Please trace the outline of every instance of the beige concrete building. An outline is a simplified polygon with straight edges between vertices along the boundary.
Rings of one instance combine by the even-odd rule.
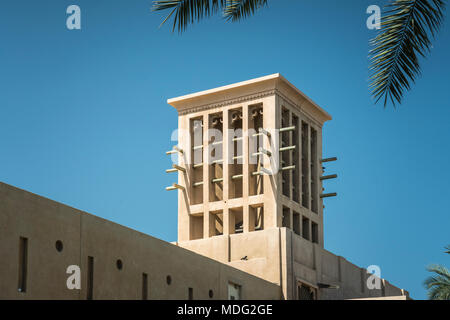
[[[345,299],[374,298],[407,299],[409,293],[381,279],[379,288],[371,289],[365,284],[371,274],[324,249],[323,198],[336,195],[324,191],[324,181],[337,176],[333,174],[324,175],[323,164],[336,158],[322,158],[322,125],[332,117],[280,75],[275,74],[264,77],[167,100],[179,113],[179,144],[166,153],[175,161],[167,172],[174,175],[174,184],[166,189],[178,192],[178,241],[170,244],[91,215],[4,184],[0,184],[0,255],[5,258],[0,261],[0,298],[15,299],[245,299]],[[81,289],[68,289],[66,269],[71,265],[79,266],[81,271]]]

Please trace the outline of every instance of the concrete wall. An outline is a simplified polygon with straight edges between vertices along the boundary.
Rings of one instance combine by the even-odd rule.
[[[179,247],[78,210],[19,189],[0,183],[0,263],[0,299],[87,299],[87,270],[88,256],[94,257],[93,288],[93,299],[142,299],[142,273],[148,274],[148,299],[188,299],[188,288],[193,288],[194,299],[210,299],[208,291],[213,290],[213,299],[227,299],[228,281],[242,285],[242,299],[280,299],[280,287],[274,284],[227,265]],[[27,282],[26,292],[18,292],[19,264],[19,237],[26,237],[28,241]],[[70,265],[79,265],[81,269],[81,290],[69,290],[66,286],[67,277],[66,268]],[[59,253],[54,245],[57,240],[63,241],[63,250]],[[116,265],[118,258],[122,261],[123,268],[119,270]],[[222,252],[222,245],[218,240],[216,250]],[[166,281],[167,276],[172,277],[170,286]]]
[[[289,229],[282,228],[282,238],[286,239],[286,253],[292,252],[290,257],[288,253],[286,259],[287,277],[286,283],[282,285],[284,294],[290,299],[296,299],[296,285],[298,281],[318,288],[318,299],[349,299],[375,297],[400,296],[404,295],[409,296],[408,292],[402,289],[397,288],[384,279],[380,279],[381,286],[380,289],[368,289],[367,284],[367,278],[370,276],[365,269],[357,266],[348,261],[344,257],[337,256],[315,244],[302,238]],[[328,285],[339,286],[339,289],[329,289],[319,288],[318,283]]]
[[[351,263],[344,258],[333,254],[322,248],[320,244],[316,244],[299,236],[288,228],[271,228],[266,230],[226,236],[217,236],[207,239],[179,242],[179,246],[196,252],[200,254],[208,256],[281,286],[283,299],[297,299],[297,284],[300,282],[316,288],[318,292],[318,299],[349,299],[392,296],[408,296],[408,292],[394,286],[385,280],[381,278],[381,288],[369,290],[366,285],[368,275],[366,270]],[[329,289],[319,288],[319,284],[338,285],[340,289]]]
[[[270,228],[270,229],[246,233],[216,236],[210,238],[188,241],[178,242],[177,245],[208,257],[212,257],[217,260],[254,275],[272,283],[279,285],[281,268],[280,253],[281,244],[279,234],[279,228]]]

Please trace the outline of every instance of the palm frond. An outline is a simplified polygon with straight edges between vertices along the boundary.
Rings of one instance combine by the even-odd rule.
[[[267,0],[227,0],[226,5],[224,9],[224,17],[229,21],[235,22],[245,18],[255,13],[255,11],[264,6],[267,5]]]
[[[400,103],[405,89],[410,90],[410,82],[414,83],[416,78],[420,73],[420,67],[417,55],[424,57],[431,49],[431,40],[439,29],[443,19],[443,12],[445,5],[442,0],[395,0],[387,6],[388,10],[381,20],[381,29],[377,36],[370,41],[372,48],[369,54],[371,62],[370,69],[371,74],[369,79],[371,92],[377,103],[383,96],[385,108],[389,99],[393,105]]]
[[[170,10],[169,14],[166,17],[161,24],[162,25],[168,21],[173,15],[173,23],[172,32],[176,29],[180,32],[185,31],[188,25],[217,13],[220,8],[223,8],[227,0],[159,0],[157,1],[153,1],[152,11],[159,11]]]
[[[448,245],[444,248],[448,251],[445,251],[445,253],[450,254],[450,245]]]
[[[426,268],[428,271],[436,274],[427,278],[424,282],[425,287],[428,291],[428,295],[429,299],[434,300],[450,300],[450,271],[443,266],[439,265],[432,265]]]

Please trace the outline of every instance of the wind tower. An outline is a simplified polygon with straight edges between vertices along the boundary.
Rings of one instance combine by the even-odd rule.
[[[165,189],[178,191],[178,245],[282,285],[284,297],[294,297],[295,277],[310,284],[308,293],[314,291],[322,274],[315,269],[320,265],[321,254],[318,250],[323,249],[323,198],[337,195],[324,192],[323,181],[337,175],[323,175],[323,163],[337,158],[322,159],[322,125],[332,117],[278,73],[254,79],[171,99],[167,102],[178,110],[178,144],[166,153],[172,156],[173,164],[168,173],[178,173],[177,182]],[[295,250],[307,250],[305,256],[295,258]],[[308,265],[294,268],[294,259]]]
[[[167,100],[169,104],[176,108],[179,114],[179,128],[178,145],[167,154],[178,154],[178,162],[167,172],[178,172],[178,182],[167,189],[178,189],[178,242],[239,233],[246,233],[276,227],[287,227],[303,237],[323,246],[323,198],[335,195],[334,193],[323,193],[322,180],[336,177],[336,175],[323,176],[322,162],[334,160],[334,158],[322,159],[322,125],[332,117],[279,74],[267,76]]]

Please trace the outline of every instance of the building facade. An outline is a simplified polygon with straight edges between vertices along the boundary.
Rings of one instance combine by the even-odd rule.
[[[377,289],[366,286],[370,275],[367,271],[324,249],[323,199],[337,194],[325,191],[325,181],[337,175],[324,173],[324,165],[336,159],[322,157],[322,125],[332,117],[279,74],[264,77],[167,100],[179,113],[179,143],[166,153],[172,158],[172,166],[166,171],[174,176],[174,183],[166,189],[178,192],[178,241],[170,244],[94,216],[4,184],[0,184],[0,254],[7,259],[0,260],[0,298],[67,299],[309,299],[408,298],[408,293],[381,278]],[[70,264],[80,266],[82,283],[81,289],[70,290],[67,286],[67,268]]]

